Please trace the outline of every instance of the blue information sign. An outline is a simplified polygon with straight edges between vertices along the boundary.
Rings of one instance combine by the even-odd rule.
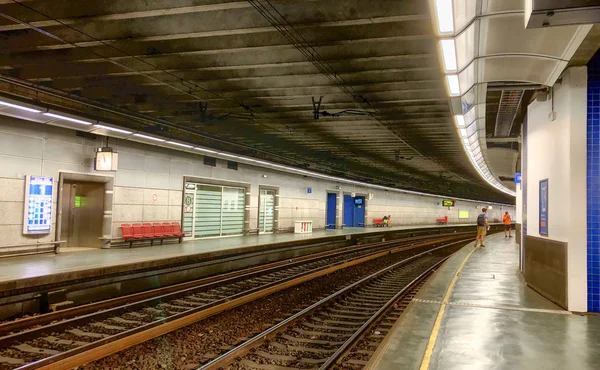
[[[27,176],[26,181],[25,197],[24,224],[23,232],[26,234],[35,233],[49,233],[51,229],[52,221],[53,191],[53,177]]]
[[[544,179],[539,182],[539,234],[546,236],[548,235],[548,179]]]
[[[516,174],[515,172],[514,178],[514,182],[517,183],[521,183],[522,181],[522,174],[517,172]]]

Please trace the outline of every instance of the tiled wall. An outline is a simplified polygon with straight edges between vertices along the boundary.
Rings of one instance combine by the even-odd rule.
[[[381,191],[306,177],[240,164],[238,171],[227,169],[226,161],[218,160],[216,167],[204,165],[203,158],[199,155],[131,142],[111,139],[109,144],[119,152],[119,170],[115,173],[112,218],[112,237],[120,236],[120,223],[171,221],[180,221],[181,215],[183,180],[184,176],[216,179],[250,184],[250,228],[257,227],[259,186],[278,187],[280,196],[279,227],[286,229],[292,227],[294,220],[303,219],[313,220],[314,228],[325,226],[326,193],[340,186],[342,192],[355,192],[362,195],[373,193],[375,198],[367,201],[366,214],[367,223],[385,215],[392,215],[393,225],[436,224],[434,219],[449,216],[449,223],[474,223],[481,207],[488,205],[484,202],[457,201],[456,207],[451,210],[440,206],[441,197],[434,197]],[[22,236],[24,174],[52,176],[58,181],[58,173],[62,170],[93,173],[94,149],[106,143],[102,137],[92,140],[77,136],[74,131],[0,116],[0,236],[0,246],[53,240],[54,233],[37,236]],[[494,209],[489,213],[491,219],[500,218],[504,209],[514,214],[514,206],[505,208],[494,205]],[[469,220],[458,220],[458,210],[469,210]],[[312,188],[312,194],[307,192],[308,187]]]
[[[600,312],[600,51],[598,51],[588,64],[588,95],[587,138],[587,233],[588,243],[587,247],[588,265],[588,310],[591,312]]]

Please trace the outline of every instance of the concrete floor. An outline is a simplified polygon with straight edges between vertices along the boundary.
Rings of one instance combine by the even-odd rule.
[[[348,228],[332,230],[321,230],[308,234],[295,234],[291,233],[242,236],[186,241],[182,243],[129,248],[96,249],[76,252],[63,248],[59,254],[45,254],[6,258],[0,259],[0,282],[11,281],[60,273],[82,271],[93,269],[167,259],[174,257],[179,257],[265,245],[277,243],[314,239],[332,236],[354,235],[382,231],[435,228],[444,227],[437,225],[412,225],[410,226],[399,226],[388,228]],[[466,226],[453,224],[447,227]]]
[[[390,333],[385,344],[367,366],[368,369],[419,369],[422,365],[427,347],[433,332],[438,332],[428,368],[444,370],[462,369],[600,369],[600,317],[572,315],[556,306],[526,286],[518,269],[518,246],[513,239],[505,239],[502,233],[487,238],[486,248],[477,248],[465,264],[450,295],[438,330],[432,330],[445,295],[461,263],[473,249],[472,243],[453,256],[433,277],[415,299],[404,316]]]

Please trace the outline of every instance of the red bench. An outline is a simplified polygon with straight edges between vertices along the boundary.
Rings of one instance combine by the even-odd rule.
[[[436,221],[438,225],[447,225],[448,223],[448,216],[446,216],[442,218],[437,218]]]
[[[162,246],[164,239],[177,238],[180,243],[185,235],[181,230],[180,224],[176,222],[171,223],[167,222],[162,223],[124,224],[121,225],[122,237],[127,243],[128,241],[131,248],[134,241],[150,241],[151,245],[153,245],[154,240],[160,240]]]
[[[374,218],[373,221],[373,227],[384,227],[385,225],[383,218]]]

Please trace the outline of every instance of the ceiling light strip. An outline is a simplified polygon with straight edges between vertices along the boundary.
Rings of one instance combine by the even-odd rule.
[[[44,113],[44,115],[61,120],[69,121],[70,122],[77,123],[85,125],[92,125],[92,123],[78,119],[73,118],[53,113],[47,112]]]
[[[108,126],[97,124],[93,126],[95,127],[95,128],[107,130],[124,134],[126,134],[128,135],[133,133],[130,131],[125,130]]]
[[[0,101],[0,105],[9,107],[13,108],[30,112],[35,113],[41,113],[41,111],[36,109],[29,108],[21,105],[11,103],[3,101]]]

